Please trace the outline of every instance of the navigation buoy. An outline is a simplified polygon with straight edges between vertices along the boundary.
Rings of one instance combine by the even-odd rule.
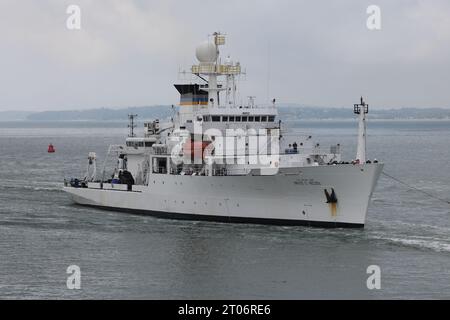
[[[48,153],[54,153],[55,151],[55,149],[53,145],[51,144],[49,144],[48,149]]]

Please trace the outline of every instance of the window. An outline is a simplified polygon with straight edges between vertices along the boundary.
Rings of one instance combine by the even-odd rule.
[[[146,141],[145,144],[146,147],[151,147],[153,144],[153,142]]]
[[[222,116],[222,122],[227,122],[228,120],[228,116]]]
[[[213,116],[211,117],[213,122],[220,122],[220,116]]]
[[[249,122],[253,122],[254,121],[254,117],[253,116],[249,116],[248,119]]]
[[[255,116],[255,122],[260,122],[260,116]]]
[[[246,116],[242,116],[242,122],[247,122],[248,117]]]
[[[203,116],[203,121],[206,122],[210,121],[210,116],[206,115]]]
[[[261,122],[266,122],[267,120],[267,116],[262,116],[261,118]]]
[[[269,116],[268,119],[269,122],[274,122],[275,120],[275,116]]]
[[[230,122],[234,122],[234,116],[230,116],[229,119]]]
[[[240,122],[241,121],[241,117],[240,116],[236,116],[235,119],[236,122]]]

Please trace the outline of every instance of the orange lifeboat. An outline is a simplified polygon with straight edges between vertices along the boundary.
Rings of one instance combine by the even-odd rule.
[[[209,141],[195,141],[189,140],[185,142],[183,146],[183,150],[184,156],[191,157],[193,160],[194,156],[198,158],[203,158],[204,152],[206,148],[211,142]]]
[[[53,145],[51,144],[49,144],[48,149],[48,153],[55,153],[55,149]]]

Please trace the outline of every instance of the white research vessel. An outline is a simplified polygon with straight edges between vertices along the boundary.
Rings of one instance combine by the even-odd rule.
[[[84,178],[67,180],[64,188],[78,204],[123,211],[148,214],[164,218],[169,218],[290,225],[299,225],[333,227],[364,227],[369,201],[383,167],[378,161],[366,160],[366,117],[368,106],[361,97],[361,103],[354,105],[354,112],[358,117],[359,124],[357,154],[354,160],[347,162],[341,160],[340,145],[331,146],[326,150],[314,143],[309,135],[293,137],[286,133],[278,116],[275,100],[265,106],[256,105],[254,97],[249,97],[246,103],[239,102],[238,83],[242,72],[240,63],[227,58],[222,60],[218,48],[225,44],[225,35],[216,32],[196,49],[198,64],[191,66],[189,82],[174,85],[180,94],[179,110],[165,126],[157,120],[144,123],[144,134],[141,138],[135,135],[134,115],[130,115],[130,133],[124,145],[111,145],[100,172],[97,176],[95,152],[89,153],[89,164]],[[113,159],[115,166],[108,169],[107,159]]]

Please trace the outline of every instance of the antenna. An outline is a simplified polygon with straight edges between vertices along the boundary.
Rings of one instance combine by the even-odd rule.
[[[266,96],[267,94],[266,98],[267,102],[269,100],[270,92],[270,78],[271,74],[270,70],[271,66],[270,61],[271,63],[270,50],[270,39],[268,39],[267,46],[267,71]]]
[[[365,103],[363,98],[361,95],[360,100],[360,104],[354,104],[354,113],[356,114],[360,114],[361,112],[361,111],[366,114],[368,113],[368,109],[369,105]]]
[[[134,128],[136,128],[137,124],[136,126],[135,122],[134,122],[138,115],[136,114],[130,114],[128,115],[129,123],[128,128],[130,129],[128,137],[134,137],[136,136],[134,132]]]

